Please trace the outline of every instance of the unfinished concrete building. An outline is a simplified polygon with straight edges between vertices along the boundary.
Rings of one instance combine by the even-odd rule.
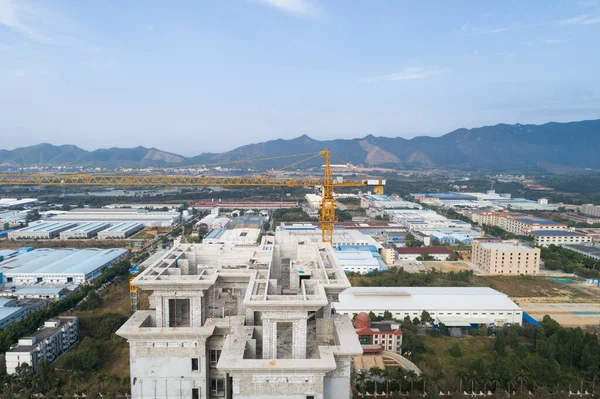
[[[257,399],[261,398],[332,399],[351,397],[350,378],[352,357],[361,354],[362,350],[349,316],[332,314],[331,304],[350,285],[329,244],[315,243],[297,236],[264,236],[261,245],[253,247],[228,245],[178,244],[132,281],[142,290],[153,291],[150,297],[150,310],[137,311],[116,333],[128,339],[130,346],[131,390],[133,398],[228,398]]]

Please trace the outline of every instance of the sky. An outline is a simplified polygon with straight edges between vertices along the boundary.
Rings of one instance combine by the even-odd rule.
[[[7,149],[44,142],[77,145],[86,149],[145,146],[188,155],[229,150],[245,144],[306,134],[318,140],[364,137],[369,134],[392,137],[437,136],[462,127],[470,128],[501,123],[539,123],[600,118],[600,0],[461,1],[339,0],[226,0],[178,1],[0,0],[0,148]]]

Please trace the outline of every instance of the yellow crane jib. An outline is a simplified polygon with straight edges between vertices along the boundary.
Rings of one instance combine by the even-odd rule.
[[[216,186],[231,187],[254,186],[287,187],[302,187],[319,186],[323,188],[323,196],[321,204],[321,214],[319,219],[322,227],[322,241],[332,243],[334,228],[337,219],[335,212],[334,187],[362,187],[373,186],[375,194],[383,194],[386,180],[334,180],[331,165],[331,153],[328,149],[315,153],[296,154],[250,160],[245,160],[225,162],[220,164],[234,164],[310,155],[310,157],[282,168],[282,170],[319,156],[324,158],[324,178],[302,177],[295,178],[262,176],[244,177],[224,177],[181,175],[132,175],[60,174],[53,173],[25,174],[0,174],[0,185],[73,185],[96,186],[143,186],[147,187],[158,186]],[[218,165],[219,163],[213,164],[203,164],[200,166]]]

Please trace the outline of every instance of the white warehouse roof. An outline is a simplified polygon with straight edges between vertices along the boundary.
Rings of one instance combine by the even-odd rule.
[[[46,274],[89,274],[127,252],[127,250],[117,248],[109,249],[86,249],[82,250],[72,249],[63,249],[57,250],[45,248],[43,249],[37,249],[19,256],[0,263],[0,269],[5,276],[29,274],[41,275]]]
[[[344,290],[339,296],[339,302],[334,304],[337,311],[383,311],[387,310],[392,311],[397,309],[418,311],[427,310],[493,310],[520,311],[519,307],[505,294],[487,287],[354,287]]]

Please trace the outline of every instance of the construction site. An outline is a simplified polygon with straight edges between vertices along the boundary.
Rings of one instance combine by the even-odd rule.
[[[134,398],[172,395],[177,397],[212,398],[216,397],[243,398],[283,397],[288,398],[347,398],[351,396],[350,379],[352,358],[363,353],[349,316],[333,314],[331,305],[342,291],[351,286],[328,243],[316,243],[291,236],[264,237],[259,247],[238,247],[229,245],[186,244],[178,243],[131,282],[135,289],[150,293],[150,309],[137,311],[116,333],[130,341],[131,393]]]

